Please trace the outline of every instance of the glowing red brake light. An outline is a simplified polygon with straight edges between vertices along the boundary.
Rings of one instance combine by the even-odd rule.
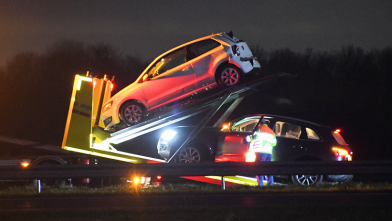
[[[162,176],[158,175],[157,178],[157,180],[161,180]]]
[[[337,147],[333,147],[332,150],[334,153],[336,157],[342,158],[346,158],[346,160],[351,161],[352,159],[352,157],[346,149],[339,148]]]
[[[333,132],[336,134],[341,132],[341,129],[337,129]]]
[[[349,154],[347,150],[339,148],[333,147],[332,149],[336,156],[337,157],[343,157]]]

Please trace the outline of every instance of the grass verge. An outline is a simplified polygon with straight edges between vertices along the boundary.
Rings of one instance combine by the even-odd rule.
[[[144,188],[140,187],[135,188],[135,187],[127,185],[118,185],[96,188],[81,186],[65,186],[55,187],[43,186],[40,193],[38,193],[38,189],[33,185],[23,186],[10,186],[0,185],[0,196],[5,196],[22,195],[26,196],[39,194],[43,195],[58,194],[134,194],[173,194],[178,193],[182,194],[187,193],[217,193],[221,192],[242,193],[246,192],[253,193],[279,193],[314,192],[387,192],[392,191],[392,184],[388,183],[356,183],[331,184],[323,184],[316,186],[283,185],[266,186],[262,187],[241,186],[227,187],[224,191],[218,186],[214,185],[189,183],[185,184],[167,184],[154,187],[148,187]]]

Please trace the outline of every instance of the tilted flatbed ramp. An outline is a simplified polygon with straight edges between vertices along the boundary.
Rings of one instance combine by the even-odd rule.
[[[233,102],[225,112],[219,116],[219,120],[213,126],[217,126],[227,118],[230,114],[238,105],[244,97],[263,89],[268,89],[272,86],[276,85],[294,77],[292,74],[282,73],[261,78],[254,81],[245,83],[233,88],[229,88],[224,90],[213,90],[206,95],[186,104],[178,105],[169,108],[164,111],[157,111],[151,115],[150,119],[138,124],[110,134],[102,129],[99,112],[102,105],[110,96],[106,95],[111,83],[108,79],[94,79],[87,77],[76,76],[71,102],[62,148],[67,150],[133,163],[152,163],[167,162],[163,160],[116,150],[112,144],[119,144],[133,139],[137,137],[184,120],[202,113],[207,112],[196,128],[182,146],[194,138],[197,134],[205,125],[220,109],[225,104]]]

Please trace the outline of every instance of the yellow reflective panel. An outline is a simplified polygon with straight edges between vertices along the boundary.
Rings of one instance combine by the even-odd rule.
[[[256,186],[258,185],[256,180],[257,179],[248,177],[240,176],[224,176],[225,182],[228,182],[243,185]],[[221,180],[221,176],[205,176],[208,178],[217,180]]]
[[[93,152],[89,151],[88,151],[81,149],[71,147],[65,146],[64,149],[67,150],[80,153],[89,154],[89,155]]]
[[[81,87],[81,82],[84,81],[92,82],[92,78],[87,77],[79,76],[77,88],[78,92],[79,91]]]

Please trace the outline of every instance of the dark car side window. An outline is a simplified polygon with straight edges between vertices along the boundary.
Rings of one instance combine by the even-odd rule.
[[[241,120],[234,123],[231,130],[237,132],[251,132],[249,133],[253,132],[256,126],[260,119],[260,117],[255,117],[257,118],[252,117],[254,118],[246,118]]]
[[[158,61],[147,71],[149,78],[153,78],[158,76],[159,75],[164,73],[169,70],[178,66],[184,63],[185,63],[185,48],[181,48],[168,54],[164,56]]]
[[[320,138],[314,130],[310,128],[306,127],[306,130],[307,138],[311,140],[320,140]]]
[[[280,121],[275,122],[274,131],[277,137],[282,137],[295,139],[299,139],[301,135],[301,127],[302,126],[291,123]]]
[[[189,45],[187,49],[188,49],[187,54],[187,60],[190,60],[207,52],[221,45],[217,42],[211,39],[209,39],[207,40],[202,41]]]

